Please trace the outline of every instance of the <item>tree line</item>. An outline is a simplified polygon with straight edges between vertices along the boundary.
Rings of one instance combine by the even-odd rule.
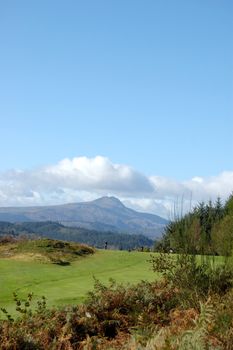
[[[167,251],[171,250],[175,252],[192,254],[219,255],[228,256],[232,255],[233,249],[233,195],[232,193],[223,205],[221,198],[217,198],[216,202],[209,201],[208,203],[200,202],[192,211],[181,217],[177,217],[169,223],[165,229],[162,239],[155,244],[155,249],[160,250]]]
[[[61,240],[83,243],[99,248],[104,248],[106,241],[109,249],[131,250],[143,247],[153,248],[154,241],[143,235],[137,234],[130,234],[106,231],[99,231],[82,228],[72,227],[68,227],[58,223],[49,221],[43,222],[31,222],[17,223],[1,222],[0,220],[0,238],[7,235],[14,236],[25,236],[32,239],[37,238],[44,237]]]

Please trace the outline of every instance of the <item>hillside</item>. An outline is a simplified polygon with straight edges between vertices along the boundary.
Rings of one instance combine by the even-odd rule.
[[[98,248],[104,248],[106,242],[108,242],[108,248],[113,249],[127,250],[142,247],[151,247],[154,245],[154,241],[142,235],[126,234],[127,233],[122,234],[117,232],[88,230],[84,228],[71,227],[67,227],[61,224],[54,222],[32,222],[18,223],[0,222],[0,236],[20,236],[25,235],[32,238],[40,237],[44,237],[82,243],[97,247]]]
[[[73,261],[82,256],[92,254],[96,251],[94,249],[86,245],[62,241],[61,240],[43,239],[30,240],[26,239],[20,239],[8,238],[0,241],[0,258],[5,258],[23,261],[33,261],[33,260],[46,263],[52,263],[60,265],[69,265]]]
[[[121,201],[114,197],[103,197],[93,201],[52,206],[22,207],[4,207],[0,208],[0,221],[18,222],[35,221],[55,221],[69,226],[82,227],[88,229],[100,231],[108,231],[135,234],[142,234],[150,238],[156,238],[160,236],[168,222],[165,219],[153,214],[141,213],[126,207]]]

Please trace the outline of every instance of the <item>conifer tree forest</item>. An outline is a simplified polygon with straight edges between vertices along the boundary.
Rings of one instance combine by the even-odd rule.
[[[214,204],[211,200],[207,203],[201,202],[189,213],[181,217],[177,217],[166,226],[162,240],[156,243],[156,250],[169,251],[171,248],[174,252],[181,253],[208,255],[217,255],[228,256],[232,255],[233,245],[233,195],[232,193],[225,203],[219,197]]]

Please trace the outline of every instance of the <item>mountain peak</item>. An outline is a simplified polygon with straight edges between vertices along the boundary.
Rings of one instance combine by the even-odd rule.
[[[94,204],[101,207],[107,208],[111,208],[116,207],[121,208],[125,207],[121,201],[117,198],[112,196],[104,196],[102,197],[97,199],[93,201]]]
[[[53,221],[58,222],[66,226],[77,227],[82,227],[93,230],[109,232],[115,232],[141,234],[154,238],[160,236],[162,231],[167,223],[165,219],[152,214],[138,212],[125,206],[119,199],[111,196],[104,196],[93,201],[52,206],[9,208],[0,208],[0,220],[4,221],[19,222],[26,222],[30,221],[34,222],[47,221]]]

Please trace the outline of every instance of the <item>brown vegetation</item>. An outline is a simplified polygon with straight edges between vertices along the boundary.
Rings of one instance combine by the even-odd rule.
[[[106,286],[95,280],[94,291],[89,293],[88,298],[85,304],[70,308],[56,309],[47,309],[45,297],[38,301],[36,310],[32,311],[31,306],[32,295],[30,293],[25,301],[21,301],[15,293],[14,298],[20,317],[15,320],[3,309],[7,320],[0,322],[0,342],[2,350],[28,349],[35,350],[49,350],[58,349],[62,350],[93,349],[122,349],[149,350],[156,349],[165,350],[172,349],[176,350],[207,349],[232,349],[233,339],[233,301],[232,278],[233,274],[221,273],[222,279],[226,280],[213,290],[204,283],[203,274],[207,273],[207,267],[197,268],[194,261],[185,257],[177,262],[176,267],[170,264],[170,257],[165,255],[152,262],[155,269],[163,271],[163,280],[151,283],[143,281],[136,286],[123,286],[111,281],[110,285]],[[190,285],[185,278],[178,280],[178,272],[187,270],[187,277],[192,270],[193,280]],[[219,269],[213,269],[211,277],[208,281],[210,287],[213,281],[218,284]],[[198,287],[193,290],[195,283],[199,283]],[[227,269],[226,265],[222,267],[223,271]]]

